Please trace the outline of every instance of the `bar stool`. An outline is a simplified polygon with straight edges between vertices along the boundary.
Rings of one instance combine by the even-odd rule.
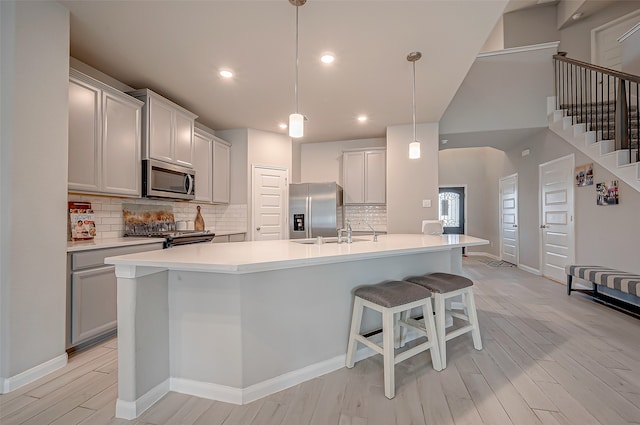
[[[472,287],[473,281],[465,277],[453,274],[445,273],[433,273],[420,276],[407,277],[406,281],[419,285],[432,291],[434,300],[435,312],[436,331],[438,339],[442,367],[446,369],[446,341],[447,341],[471,331],[475,350],[482,350],[482,344]],[[446,300],[461,295],[466,305],[465,314],[456,312],[451,309],[446,309],[445,304]],[[452,331],[447,334],[445,326],[446,319],[445,314],[445,310],[452,316],[468,322],[468,324]]]
[[[384,388],[386,397],[392,399],[395,395],[395,373],[394,368],[396,364],[426,350],[430,350],[433,368],[437,371],[441,370],[440,352],[436,335],[430,291],[420,286],[404,281],[390,281],[372,285],[365,286],[355,289],[353,311],[346,360],[346,368],[354,367],[357,343],[360,342],[383,356],[384,370]],[[360,333],[363,312],[365,307],[380,312],[382,316],[382,322],[383,342],[381,347]],[[427,341],[396,355],[395,348],[399,338],[399,326],[414,329],[427,337]],[[425,318],[424,327],[398,320],[397,314],[421,306]]]

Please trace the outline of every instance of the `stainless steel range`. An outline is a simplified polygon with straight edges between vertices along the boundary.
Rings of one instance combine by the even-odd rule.
[[[176,230],[176,223],[171,205],[143,205],[134,204],[123,206],[124,232],[124,237],[144,237],[165,238],[164,247],[165,248],[188,244],[211,242],[215,235],[214,233],[208,230],[201,231],[191,230]]]
[[[211,242],[216,234],[207,230],[203,231],[187,230],[182,231],[170,230],[165,231],[156,231],[126,234],[124,236],[148,237],[159,238],[165,238],[164,248],[169,248],[175,246],[197,243]]]

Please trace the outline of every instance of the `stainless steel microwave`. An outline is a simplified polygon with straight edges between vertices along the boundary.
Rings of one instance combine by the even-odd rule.
[[[147,198],[162,198],[186,200],[193,200],[195,197],[195,170],[185,167],[154,160],[143,160],[143,196]]]

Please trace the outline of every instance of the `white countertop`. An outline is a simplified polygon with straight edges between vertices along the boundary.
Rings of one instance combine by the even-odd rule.
[[[127,246],[157,243],[163,243],[165,239],[163,238],[158,238],[123,237],[119,238],[99,239],[84,241],[67,241],[67,253],[89,250],[100,249]]]
[[[372,242],[370,237],[358,237],[359,241],[348,244],[344,243],[304,244],[289,240],[239,242],[231,244],[195,244],[175,247],[168,249],[106,258],[104,263],[126,266],[156,267],[170,270],[211,272],[240,274],[332,263],[445,250],[467,246],[486,245],[489,241],[465,235],[445,235],[439,236],[416,234],[389,234],[378,236],[378,242]]]

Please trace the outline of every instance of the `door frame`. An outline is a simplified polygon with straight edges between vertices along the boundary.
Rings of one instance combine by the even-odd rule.
[[[462,187],[464,191],[464,225],[463,234],[467,235],[468,217],[468,184],[447,184],[445,185],[439,185],[437,189],[457,188]],[[439,207],[440,209],[439,195],[438,197],[438,220],[439,218]]]
[[[571,264],[575,263],[575,242],[576,238],[575,231],[575,189],[574,185],[575,169],[575,154],[570,154],[559,158],[539,164],[538,167],[538,191],[539,237],[539,267],[540,275],[549,279],[544,273],[544,239],[543,235],[544,229],[540,227],[543,223],[543,205],[542,180],[541,175],[543,166],[564,160],[570,158],[571,162],[572,176],[570,185],[571,189],[571,207],[570,226],[572,235],[571,239],[570,254],[568,255],[569,263]]]
[[[518,173],[513,173],[513,174],[499,178],[499,183],[499,227],[499,238],[500,242],[499,249],[499,254],[500,260],[503,260],[502,256],[503,250],[503,242],[504,238],[503,231],[503,225],[502,221],[503,215],[502,185],[502,181],[508,179],[515,177],[516,181],[516,188],[517,192],[516,199],[516,209],[517,213],[516,218],[516,225],[519,226],[519,207],[518,203],[519,191],[518,183],[519,183],[518,177]],[[519,248],[520,242],[519,231],[519,227],[516,227],[517,238],[516,255],[516,266],[520,267],[519,260]]]
[[[286,172],[285,183],[286,187],[283,206],[284,226],[284,232],[283,230],[284,239],[289,239],[289,194],[288,187],[290,180],[290,171],[289,167],[273,166],[268,165],[252,164],[251,167],[251,188],[250,195],[248,198],[248,211],[250,211],[249,222],[250,225],[248,233],[247,231],[248,240],[254,240],[253,236],[255,227],[255,213],[256,215],[254,199],[256,183],[255,185],[255,173],[257,169],[270,170],[277,170]]]

